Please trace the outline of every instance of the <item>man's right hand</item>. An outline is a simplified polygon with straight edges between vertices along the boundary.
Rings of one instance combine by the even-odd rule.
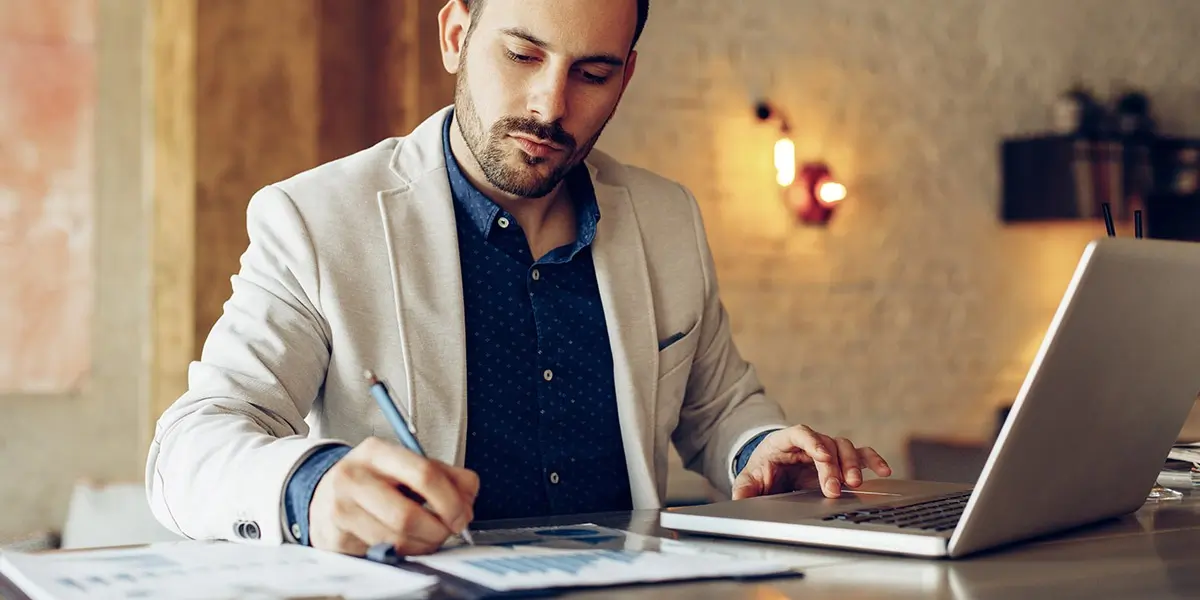
[[[438,549],[448,537],[462,530],[473,518],[473,504],[479,489],[479,479],[474,472],[422,457],[397,444],[377,438],[368,438],[344,456],[322,477],[314,492],[309,510],[309,537],[312,547],[358,556],[363,556],[371,545],[387,542],[393,545],[401,555],[428,554]]]

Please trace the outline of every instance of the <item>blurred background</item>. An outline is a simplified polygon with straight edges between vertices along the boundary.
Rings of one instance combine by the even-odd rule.
[[[598,148],[688,185],[702,206],[737,344],[791,419],[877,448],[902,475],[971,481],[1020,386],[1085,244],[1105,232],[1099,206],[1111,203],[1119,235],[1131,235],[1133,210],[1143,210],[1151,237],[1200,240],[1197,162],[1200,134],[1199,3],[1192,0],[764,0],[653,0],[635,77]],[[440,0],[0,0],[0,542],[51,543],[73,531],[82,544],[157,535],[144,512],[141,479],[155,419],[186,387],[186,370],[223,306],[245,242],[245,205],[257,188],[406,131],[452,99],[453,80],[441,67],[435,18]],[[674,462],[671,503],[703,501],[710,492]],[[80,528],[118,522],[94,537]]]

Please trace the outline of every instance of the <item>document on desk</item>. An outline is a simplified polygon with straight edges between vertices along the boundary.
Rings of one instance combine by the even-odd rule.
[[[1172,447],[1168,455],[1169,459],[1185,461],[1191,462],[1196,464],[1200,464],[1200,443],[1190,443],[1186,444],[1177,444]]]
[[[718,555],[679,554],[645,549],[646,536],[586,524],[577,526],[480,532],[475,535],[477,546],[461,546],[445,549],[433,555],[408,558],[436,570],[497,591],[613,586],[629,584],[702,579],[760,577],[796,573],[791,567],[770,561],[744,560]]]
[[[276,600],[291,598],[337,597],[347,600],[374,600],[421,597],[439,581],[434,577],[410,572],[360,559],[296,545],[263,546],[221,542],[188,541],[119,549],[76,551],[43,554],[5,553],[0,556],[0,571],[34,600],[56,600],[169,598],[183,600],[203,599]]]

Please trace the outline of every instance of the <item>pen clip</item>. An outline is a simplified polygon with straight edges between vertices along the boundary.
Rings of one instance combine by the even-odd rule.
[[[405,394],[405,402],[400,402],[396,401],[396,397],[385,380],[381,378],[377,378],[377,383],[382,386],[387,393],[388,398],[392,399],[392,403],[400,414],[405,424],[405,428],[415,437],[417,433],[414,420],[410,409],[412,400],[410,395]]]

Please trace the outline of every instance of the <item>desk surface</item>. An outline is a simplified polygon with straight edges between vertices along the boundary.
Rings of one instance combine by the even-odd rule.
[[[721,581],[651,586],[571,594],[579,598],[619,597],[651,600],[768,599],[926,598],[981,599],[1018,598],[1022,600],[1078,598],[1200,598],[1200,490],[1188,493],[1183,500],[1147,504],[1134,514],[1071,532],[959,560],[928,560],[683,536],[658,528],[656,510],[569,518],[494,522],[481,527],[525,527],[588,522],[643,534],[706,543],[732,544],[747,552],[782,559],[803,569],[804,577],[755,583]],[[0,576],[0,599],[27,600]],[[453,598],[450,593],[434,597]]]

